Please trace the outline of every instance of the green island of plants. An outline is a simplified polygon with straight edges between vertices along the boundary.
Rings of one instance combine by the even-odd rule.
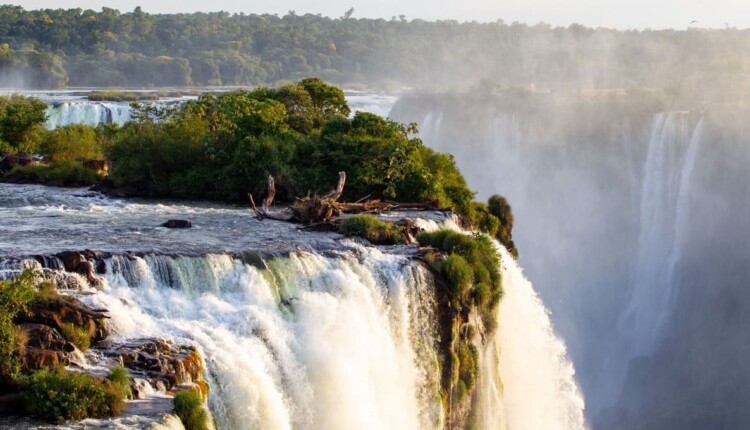
[[[338,231],[342,234],[346,236],[363,238],[376,245],[394,245],[403,243],[404,241],[402,229],[394,224],[386,221],[383,221],[372,215],[355,215],[342,219],[338,224]]]
[[[440,341],[442,376],[441,383],[444,406],[453,421],[465,421],[470,417],[458,417],[449,411],[472,410],[476,408],[462,408],[458,404],[475,402],[474,394],[479,374],[479,357],[476,343],[492,335],[497,327],[497,307],[503,295],[502,279],[499,270],[499,259],[493,243],[487,235],[481,234],[468,235],[449,230],[440,230],[435,232],[418,234],[417,239],[420,245],[433,248],[436,252],[428,253],[424,259],[436,277],[439,321],[444,335]],[[479,327],[473,322],[472,314],[476,314],[481,323]]]

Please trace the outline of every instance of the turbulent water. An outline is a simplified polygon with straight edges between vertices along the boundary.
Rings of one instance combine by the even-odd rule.
[[[208,402],[220,429],[440,429],[444,421],[440,400],[434,289],[431,273],[413,258],[414,247],[369,247],[332,233],[303,233],[287,223],[254,220],[245,208],[173,202],[154,203],[111,199],[81,190],[65,190],[36,186],[0,186],[0,207],[3,230],[0,236],[0,254],[6,271],[18,269],[17,256],[86,248],[108,251],[104,288],[82,298],[88,303],[109,309],[114,340],[157,336],[196,346],[205,357],[207,382],[212,386]],[[517,430],[540,428],[568,430],[583,429],[583,406],[563,342],[555,335],[545,308],[511,257],[502,249],[505,296],[499,311],[500,330],[485,349],[481,384],[493,391],[482,390],[482,428]],[[157,227],[160,220],[177,214],[193,220],[195,228],[179,231]],[[420,224],[431,230],[443,225],[456,229],[453,221],[423,212]]]

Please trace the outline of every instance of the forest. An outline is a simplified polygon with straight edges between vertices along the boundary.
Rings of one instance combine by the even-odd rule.
[[[187,86],[243,86],[270,85],[314,75],[346,88],[394,89],[408,87],[434,88],[486,81],[504,87],[519,86],[532,89],[575,90],[617,88],[629,89],[658,88],[674,94],[687,93],[697,99],[745,97],[750,85],[750,38],[747,30],[732,29],[706,30],[621,31],[572,25],[566,28],[498,21],[491,23],[409,20],[402,16],[386,19],[356,19],[351,11],[338,18],[290,12],[286,16],[224,13],[148,14],[139,7],[129,13],[103,7],[101,11],[74,9],[25,10],[18,6],[0,6],[0,85],[31,88],[58,88],[68,86],[130,87]]]

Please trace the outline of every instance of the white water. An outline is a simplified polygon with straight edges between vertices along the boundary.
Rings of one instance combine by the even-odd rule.
[[[575,380],[575,370],[567,354],[565,343],[556,335],[546,308],[516,262],[504,248],[498,247],[502,258],[501,273],[503,281],[504,295],[498,310],[498,329],[495,336],[482,353],[482,377],[481,385],[483,406],[481,415],[482,429],[527,430],[582,430],[586,428],[584,416],[584,400]]]
[[[210,403],[220,429],[352,429],[433,429],[440,418],[438,404],[434,396],[437,373],[429,347],[434,340],[431,325],[430,302],[432,297],[423,278],[425,270],[402,257],[388,256],[372,248],[359,248],[336,259],[309,253],[294,253],[287,259],[272,259],[269,270],[262,271],[221,254],[200,258],[172,257],[114,258],[109,263],[106,290],[90,299],[110,309],[116,337],[167,336],[197,344],[205,355],[211,392]]]
[[[302,251],[268,261],[265,269],[259,269],[227,255],[210,255],[203,257],[112,257],[108,262],[105,289],[85,299],[110,310],[114,338],[161,336],[197,346],[205,357],[208,381],[212,388],[209,402],[220,429],[440,429],[444,421],[439,400],[439,372],[437,365],[434,305],[431,278],[422,266],[403,256],[387,255],[375,248],[349,244],[349,249],[330,257]],[[523,430],[528,429],[573,430],[584,429],[583,401],[575,383],[573,366],[567,358],[564,343],[555,334],[545,307],[508,253],[501,248],[505,296],[499,309],[499,331],[483,353],[482,378],[483,402],[481,412],[483,429]]]
[[[680,258],[682,239],[688,215],[686,211],[690,190],[690,179],[701,138],[703,120],[699,121],[691,133],[689,129],[689,114],[685,112],[674,112],[655,115],[653,120],[646,161],[640,199],[640,229],[635,256],[636,260],[629,302],[620,321],[620,328],[629,343],[627,357],[651,354],[662,338],[662,332],[672,310],[670,304],[674,291],[673,271]]]
[[[68,101],[58,104],[50,105],[47,110],[47,128],[52,129],[72,124],[82,124],[91,126],[95,126],[101,123],[123,125],[131,119],[131,109],[129,103],[101,102],[79,101]]]

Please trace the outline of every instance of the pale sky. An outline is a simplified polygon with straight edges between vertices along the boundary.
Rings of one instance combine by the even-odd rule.
[[[486,22],[501,19],[508,23],[516,21],[529,24],[543,22],[558,26],[567,26],[573,22],[592,27],[607,27],[623,29],[666,28],[684,29],[689,26],[698,27],[722,28],[726,26],[744,28],[750,28],[750,0],[473,0],[281,0],[263,1],[251,0],[243,1],[221,0],[163,0],[159,1],[127,0],[24,0],[16,2],[27,9],[48,8],[79,8],[99,10],[104,6],[118,9],[123,12],[132,10],[139,4],[146,11],[154,13],[163,12],[223,11],[251,13],[269,13],[283,15],[292,9],[298,14],[311,13],[334,17],[339,17],[352,6],[355,10],[353,17],[384,18],[389,19],[393,16],[405,15],[408,20],[419,18],[428,20],[449,19]]]

